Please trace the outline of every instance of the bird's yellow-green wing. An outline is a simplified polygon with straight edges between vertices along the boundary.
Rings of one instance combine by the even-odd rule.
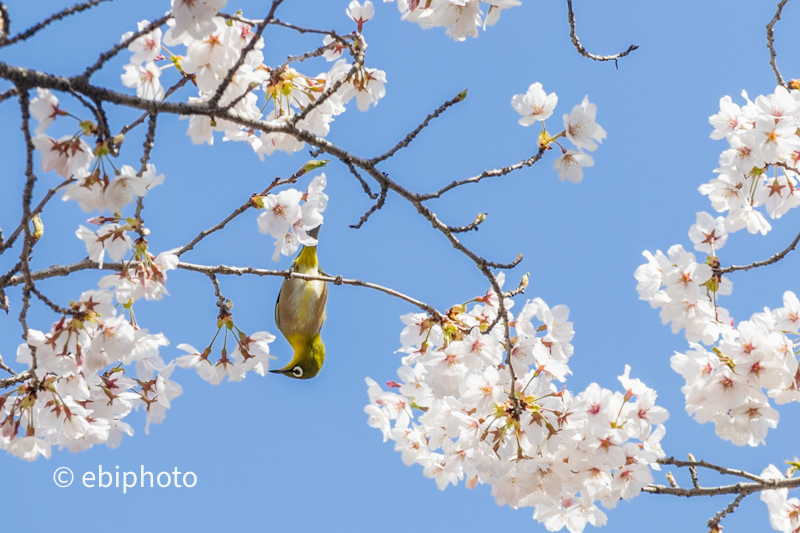
[[[276,300],[274,313],[276,326],[280,331],[280,320],[279,307],[281,291],[283,287],[283,284],[276,299]]]

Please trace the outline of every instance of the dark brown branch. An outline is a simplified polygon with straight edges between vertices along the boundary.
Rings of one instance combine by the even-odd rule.
[[[309,33],[313,33],[323,35],[332,35],[336,33],[332,30],[327,31],[325,30],[320,30],[314,29],[304,28],[294,25],[290,23],[284,22],[278,19],[274,19],[270,21],[270,24],[288,28],[298,32],[302,34]],[[240,20],[233,17],[229,17],[235,20]]]
[[[523,259],[523,254],[519,254],[512,262],[508,263],[500,263],[488,261],[483,261],[486,265],[491,268],[502,269],[512,269],[518,265]]]
[[[0,94],[0,102],[2,102],[12,97],[17,95],[18,92],[16,87],[14,87]]]
[[[767,45],[770,55],[770,64],[774,72],[778,84],[786,88],[785,82],[779,71],[776,61],[776,54],[774,46],[774,26],[781,17],[782,11],[784,7],[788,2],[790,0],[781,0],[777,6],[777,10],[773,18],[766,26],[767,41]]]
[[[664,494],[682,497],[713,496],[728,494],[741,494],[746,495],[767,490],[774,490],[782,488],[796,488],[800,486],[800,478],[790,478],[782,480],[765,480],[760,483],[739,483],[732,485],[725,485],[713,487],[703,487],[687,489],[668,487],[661,485],[650,485],[643,488],[643,492],[654,494]]]
[[[463,101],[467,95],[467,90],[464,90],[452,99],[444,103],[432,113],[427,116],[422,123],[391,149],[383,154],[370,160],[374,165],[387,159],[392,156],[398,151],[408,146],[414,139],[431,121],[439,116],[446,110],[454,105]]]
[[[352,47],[348,44],[346,40],[334,32],[330,36],[335,40],[328,45],[324,45],[310,52],[297,56],[288,56],[282,67],[285,70],[291,62],[302,62],[309,59],[323,55],[326,51],[333,50],[336,48],[337,43],[349,49],[353,53]]]
[[[420,200],[423,201],[438,198],[446,192],[460,186],[470,183],[476,183],[486,178],[497,177],[503,176],[521,168],[532,166],[541,159],[547,148],[541,147],[537,153],[532,157],[510,166],[492,170],[487,170],[478,175],[462,180],[454,181],[436,192],[419,195]]]
[[[7,9],[5,5],[0,1],[0,46],[7,39],[10,31],[10,21]]]
[[[676,459],[672,457],[666,457],[668,458],[659,459],[657,463],[664,465],[673,465],[682,468],[694,468],[699,467],[713,470],[721,474],[731,475],[758,482],[764,481],[761,477],[742,470],[732,469],[720,466],[704,461],[685,461]]]
[[[29,370],[8,378],[0,379],[0,389],[9,387],[18,383],[21,383],[35,376],[33,370]]]
[[[373,213],[382,208],[385,202],[388,190],[386,187],[382,187],[378,201],[363,215],[357,224],[348,226],[351,228],[354,229],[360,229]]]
[[[727,507],[720,511],[711,519],[707,523],[707,524],[711,531],[719,531],[723,530],[719,526],[720,521],[727,515],[733,512],[738,506],[742,500],[746,495],[740,493]]]
[[[144,122],[145,119],[153,115],[150,112],[146,112],[133,122],[131,124],[124,126],[120,132],[121,135],[126,135],[130,131],[140,124]],[[168,89],[165,94],[164,100],[192,79],[190,75],[184,75],[180,81]]]
[[[16,372],[3,362],[3,358],[0,354],[0,369],[1,369],[7,372],[12,375],[12,376],[17,374]]]
[[[20,234],[24,229],[25,224],[30,223],[30,219],[41,212],[49,201],[58,191],[74,182],[74,179],[68,179],[48,191],[45,196],[36,207],[30,213],[30,218],[27,220],[23,220],[6,241],[0,245],[0,254],[12,246]]]
[[[348,168],[350,172],[354,175],[361,185],[364,191],[370,199],[377,199],[378,195],[374,193],[355,167],[350,159],[343,159],[342,161]]]
[[[572,0],[567,0],[568,12],[568,19],[570,27],[570,35],[573,44],[580,55],[596,61],[614,61],[618,69],[618,59],[626,56],[638,48],[638,45],[631,45],[624,51],[616,54],[604,56],[599,56],[588,52],[582,44],[581,44],[576,32],[575,16],[572,4]]]
[[[225,299],[221,292],[220,286],[215,274],[212,272],[204,272],[208,276],[214,287],[215,294],[217,298],[217,305],[221,313],[224,313],[228,311],[226,304]]]
[[[53,311],[58,314],[63,315],[71,314],[72,312],[68,309],[59,306],[53,302],[47,297],[34,287],[32,287],[31,292]]]
[[[443,315],[434,307],[393,289],[373,283],[355,279],[345,279],[340,276],[312,276],[288,270],[273,270],[222,265],[210,266],[179,262],[176,268],[205,274],[228,275],[234,275],[239,276],[249,274],[259,276],[276,276],[286,278],[294,278],[308,280],[318,280],[333,283],[337,285],[349,285],[370,288],[394,296],[414,305],[439,319],[444,319]],[[98,270],[119,271],[132,266],[127,263],[104,263],[101,269],[98,263],[87,258],[77,263],[69,265],[55,265],[36,272],[31,273],[30,278],[35,281],[55,277],[66,276],[72,273],[85,270]],[[13,286],[22,284],[26,281],[22,275],[13,276],[8,282],[6,286]]]
[[[25,171],[26,181],[22,200],[22,222],[24,233],[24,239],[20,257],[20,269],[24,284],[22,290],[22,304],[19,316],[19,321],[22,327],[22,338],[27,341],[28,329],[26,316],[30,305],[30,297],[34,286],[31,274],[29,262],[35,240],[30,228],[31,212],[31,204],[36,177],[33,171],[33,153],[35,148],[32,142],[30,130],[30,104],[28,92],[26,87],[18,87],[22,118],[22,124],[21,129],[26,143],[26,167]],[[36,349],[31,347],[32,366],[30,371],[35,371],[37,366]],[[36,380],[35,373],[32,378]]]
[[[697,482],[693,488],[680,488],[670,480],[670,487],[659,485],[649,485],[642,490],[652,494],[666,494],[683,497],[712,496],[728,494],[738,494],[737,499],[708,522],[709,526],[717,525],[722,518],[734,510],[744,496],[760,491],[800,487],[800,478],[771,479],[763,478],[742,470],[728,468],[712,464],[705,461],[682,461],[670,457],[657,460],[660,465],[672,465],[691,469],[697,467],[713,470],[721,474],[743,478],[752,481],[748,483],[743,482],[731,485],[724,485],[712,487],[702,487]]]
[[[254,206],[250,198],[246,203],[237,208],[221,222],[209,229],[201,231],[191,242],[185,245],[174,254],[179,257],[184,253],[194,248],[194,246],[209,235],[224,228],[228,223],[249,209]],[[275,178],[269,186],[257,196],[265,196],[276,187],[288,184],[295,183],[298,178],[305,174],[304,169],[301,169],[287,179]]]
[[[461,233],[471,231],[473,230],[476,231],[479,229],[479,225],[486,219],[486,213],[481,213],[469,224],[464,226],[458,227],[451,227],[450,230],[454,233]]]
[[[528,285],[529,281],[529,273],[526,273],[522,278],[517,288],[507,292],[503,293],[503,298],[511,298],[519,294],[524,293]]]
[[[720,273],[724,274],[740,270],[745,271],[755,268],[772,264],[777,262],[784,258],[788,253],[796,249],[797,246],[800,241],[800,233],[798,233],[788,247],[782,251],[765,260],[752,263],[748,265],[740,266],[733,265],[719,270]]]
[[[152,22],[144,28],[135,32],[130,36],[107,51],[103,53],[97,61],[83,72],[78,78],[88,81],[89,77],[98,70],[109,60],[122,50],[127,48],[132,42],[141,36],[150,32],[166,23],[171,17],[171,15],[166,15]]]
[[[143,146],[143,154],[141,160],[141,169],[139,172],[140,177],[146,170],[150,157],[151,151],[154,146],[154,142],[157,119],[157,115],[151,114],[148,126],[148,130],[146,136]],[[136,225],[136,230],[142,240],[146,237],[145,232],[144,221],[142,217],[142,212],[144,208],[143,197],[138,197],[137,202],[135,215]]]
[[[358,43],[354,43],[351,53],[355,50],[353,57],[354,62],[347,74],[339,79],[324,91],[322,95],[313,102],[307,106],[299,113],[295,115],[291,118],[291,125],[294,126],[300,121],[304,120],[311,112],[327,100],[334,94],[357,73],[359,69],[363,67],[366,44],[361,34],[355,33],[351,34],[354,40],[358,38]]]
[[[699,488],[700,485],[699,482],[696,466],[695,467],[694,465],[689,467],[690,474],[692,481],[692,483],[695,488]]]
[[[82,4],[77,4],[60,12],[53,15],[25,31],[10,38],[5,40],[0,37],[0,47],[10,45],[16,42],[26,40],[50,24],[74,14],[84,11],[104,2],[112,0],[91,0]]]
[[[266,18],[256,25],[256,31],[249,41],[241,51],[236,62],[228,71],[226,75],[217,88],[215,93],[209,101],[209,103],[212,107],[216,107],[228,87],[232,81],[234,76],[238,70],[244,63],[248,54],[254,49],[267,25],[273,19],[276,10],[284,0],[273,0],[270,10]]]

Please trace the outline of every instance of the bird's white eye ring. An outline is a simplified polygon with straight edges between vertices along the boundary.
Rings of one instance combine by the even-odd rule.
[[[303,373],[303,370],[299,365],[294,367],[293,366],[292,371],[293,375],[297,377],[302,377]]]

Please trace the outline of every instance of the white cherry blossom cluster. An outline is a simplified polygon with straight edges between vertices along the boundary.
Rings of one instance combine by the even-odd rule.
[[[666,410],[655,405],[656,393],[629,375],[629,366],[619,378],[626,392],[613,392],[593,383],[577,396],[554,382],[565,382],[574,334],[566,306],[549,307],[539,298],[527,302],[517,317],[508,315],[516,333],[511,339],[510,368],[503,359],[505,341],[502,322],[496,323],[499,301],[491,290],[468,311],[467,303],[451,309],[442,323],[422,312],[401,317],[406,326],[401,334],[403,365],[398,369],[399,382],[387,381],[388,391],[367,377],[370,404],[365,407],[369,425],[382,431],[384,440],[392,439],[405,464],[422,464],[424,476],[434,479],[441,490],[464,479],[470,489],[481,483],[489,484],[498,505],[536,508],[533,517],[554,532],[566,526],[571,533],[583,531],[587,523],[600,527],[606,523],[606,515],[597,507],[614,508],[620,499],[631,499],[653,480],[650,468],[660,469],[655,462],[664,455],[659,443],[665,431]],[[514,303],[506,298],[506,309]]]
[[[177,358],[175,363],[182,368],[193,368],[201,378],[213,385],[217,385],[227,376],[229,382],[241,381],[251,371],[261,376],[265,376],[269,368],[269,361],[277,358],[269,354],[269,344],[275,340],[275,336],[265,331],[248,335],[236,328],[231,315],[220,317],[218,324],[218,331],[225,327],[226,338],[229,331],[235,338],[235,348],[229,355],[226,345],[222,348],[220,358],[216,361],[210,360],[214,341],[201,352],[189,344],[179,344],[178,348],[188,353]]]
[[[161,423],[173,400],[183,392],[179,384],[169,380],[175,364],[165,364],[159,353],[160,347],[170,344],[162,334],[151,334],[116,312],[111,290],[85,291],[78,301],[71,303],[69,313],[51,327],[48,333],[29,328],[26,344],[19,345],[16,362],[32,367],[34,353],[36,361],[35,378],[0,396],[0,448],[18,457],[31,461],[42,455],[49,458],[52,446],[66,447],[74,453],[103,443],[112,448],[120,445],[123,434],[133,435],[133,429],[123,419],[135,408],[144,407],[147,416],[146,433],[151,423]]]
[[[724,278],[720,280],[708,264],[698,264],[693,254],[684,251],[680,245],[674,245],[665,257],[660,251],[654,256],[646,251],[649,262],[636,270],[640,298],[649,301],[653,307],[660,307],[663,324],[671,322],[674,334],[685,327],[685,334],[693,349],[685,354],[676,354],[672,359],[672,368],[687,380],[683,390],[687,403],[687,411],[702,423],[714,421],[718,435],[739,445],[747,444],[754,446],[762,443],[768,428],[776,427],[779,415],[770,405],[764,390],[780,404],[800,399],[797,379],[798,363],[794,351],[794,343],[786,333],[797,333],[800,325],[800,304],[794,294],[787,291],[784,296],[784,307],[756,314],[735,326],[727,310],[716,304],[716,294],[730,294],[732,285]],[[710,352],[700,344],[712,345],[720,341]],[[711,257],[710,262],[718,266],[718,258]]]
[[[256,196],[253,201],[263,212],[258,216],[257,223],[261,233],[272,235],[275,239],[275,251],[272,257],[273,261],[278,261],[281,254],[285,256],[293,255],[301,244],[305,246],[313,246],[317,245],[317,239],[308,235],[308,231],[319,227],[323,222],[322,212],[327,208],[328,196],[323,191],[327,183],[326,175],[322,173],[311,181],[305,194],[293,188],[282,191],[276,195]]]
[[[800,159],[800,137],[797,132],[800,121],[800,91],[777,86],[773,94],[758,96],[753,103],[744,91],[742,95],[747,104],[740,107],[727,95],[720,100],[720,112],[708,119],[714,128],[711,139],[726,139],[731,147],[722,152],[719,159],[718,177],[700,187],[700,192],[708,196],[715,211],[726,214],[718,231],[735,232],[745,227],[749,232],[766,234],[772,227],[758,208],[762,206],[771,219],[779,218],[790,209],[800,205],[800,191],[796,190],[798,166]]]
[[[547,94],[543,89],[541,83],[537,82],[530,86],[525,94],[514,95],[510,104],[523,117],[517,122],[526,127],[536,122],[540,122],[542,126],[539,142],[540,146],[547,146],[551,143],[555,143],[561,148],[562,154],[554,162],[554,169],[558,170],[560,181],[568,180],[575,183],[583,180],[583,167],[590,167],[595,164],[591,156],[583,152],[584,148],[591,151],[597,150],[597,143],[606,138],[606,131],[595,121],[597,109],[596,105],[589,102],[587,95],[580,105],[575,106],[570,114],[563,114],[564,131],[551,137],[545,129],[544,121],[552,115],[558,101],[556,93]],[[576,146],[577,150],[567,149],[561,146],[556,140],[561,137],[566,137]]]
[[[160,81],[161,70],[154,62],[171,59],[165,68],[175,66],[185,75],[191,76],[198,90],[198,96],[189,98],[189,103],[200,104],[210,102],[224,81],[229,81],[219,101],[220,106],[229,108],[234,116],[252,121],[264,121],[273,131],[259,132],[224,119],[195,115],[189,117],[188,134],[194,144],[213,144],[215,131],[222,132],[225,140],[248,142],[260,158],[279,150],[290,154],[303,148],[304,143],[285,131],[290,125],[324,138],[328,133],[334,117],[344,112],[346,104],[355,97],[360,111],[366,111],[370,104],[376,105],[385,94],[385,72],[359,64],[355,67],[340,57],[345,45],[328,34],[323,42],[325,58],[329,61],[338,60],[329,71],[313,76],[307,76],[286,65],[273,69],[264,64],[263,40],[260,36],[232,77],[228,76],[255,35],[250,24],[217,16],[217,10],[224,5],[224,1],[187,2],[174,0],[171,27],[163,36],[158,28],[137,38],[127,47],[133,54],[122,76],[123,85],[136,88],[138,97],[159,100],[164,98],[164,90]],[[348,8],[348,17],[358,16],[359,27],[372,16],[359,6]],[[177,44],[185,46],[186,52],[180,55],[174,48]],[[140,31],[148,26],[149,21],[141,21],[138,26]],[[338,82],[338,90],[332,93],[328,90]],[[130,32],[122,36],[123,42],[134,34]],[[367,47],[359,35],[360,46]]]
[[[64,189],[63,200],[76,200],[84,212],[96,211],[109,211],[113,216],[96,216],[88,222],[100,226],[97,232],[81,225],[75,235],[85,243],[89,258],[103,264],[106,256],[117,262],[138,246],[144,251],[147,245],[142,241],[135,245],[128,233],[136,228],[135,220],[120,216],[123,208],[138,198],[145,197],[149,190],[163,182],[165,176],[157,174],[154,165],[148,164],[143,172],[137,173],[130,165],[122,165],[112,179],[101,170],[101,160],[109,155],[108,148],[99,144],[93,151],[82,137],[96,134],[95,126],[88,121],[81,122],[81,133],[74,136],[66,136],[57,141],[43,133],[57,117],[70,114],[60,109],[58,100],[48,89],[37,89],[37,97],[31,101],[31,115],[39,121],[33,141],[34,147],[42,153],[41,161],[42,173],[54,171],[71,182]]]
[[[402,19],[417,24],[424,29],[439,27],[445,28],[448,35],[456,41],[464,41],[468,37],[478,37],[478,30],[482,27],[485,31],[487,26],[493,25],[498,21],[502,10],[521,5],[521,0],[397,0],[397,6],[402,15]],[[383,0],[388,3],[394,0]]]
[[[739,445],[756,446],[764,441],[768,429],[777,427],[778,413],[770,404],[769,397],[779,404],[800,400],[800,385],[794,341],[787,335],[797,334],[800,323],[800,303],[791,291],[784,294],[784,307],[755,314],[748,320],[735,324],[727,310],[716,303],[716,296],[731,293],[732,283],[713,272],[720,263],[715,256],[709,256],[709,264],[697,264],[694,255],[675,244],[667,254],[644,252],[649,262],[639,267],[635,273],[640,298],[659,308],[663,324],[671,323],[673,334],[685,327],[685,335],[692,348],[684,354],[678,353],[671,358],[671,367],[687,380],[682,390],[686,398],[686,410],[700,423],[713,422],[718,436]],[[702,345],[713,346],[709,351]]]
[[[800,323],[800,301],[788,290],[783,297],[784,307],[753,314],[750,320],[735,323],[727,310],[719,305],[717,298],[732,293],[732,283],[720,273],[717,251],[724,246],[730,233],[746,227],[749,232],[766,234],[771,227],[757,207],[764,205],[768,216],[777,218],[799,203],[794,169],[800,157],[800,138],[796,135],[800,120],[800,92],[779,87],[770,95],[757,97],[754,104],[743,94],[748,104],[740,108],[727,96],[721,99],[719,114],[710,117],[714,139],[727,139],[731,147],[720,155],[719,177],[700,187],[700,192],[709,196],[715,209],[728,215],[716,217],[702,211],[688,233],[695,249],[709,255],[702,263],[680,245],[671,246],[667,254],[643,252],[649,262],[636,269],[639,297],[659,309],[663,324],[671,324],[673,334],[683,329],[692,349],[671,359],[672,368],[683,376],[687,410],[699,423],[714,422],[717,435],[738,445],[756,446],[763,443],[768,430],[777,426],[779,414],[770,404],[769,397],[779,404],[800,400],[800,378],[795,341]]]

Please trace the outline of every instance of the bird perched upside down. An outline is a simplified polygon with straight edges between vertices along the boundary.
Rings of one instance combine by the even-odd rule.
[[[320,336],[320,331],[326,316],[327,285],[324,281],[289,278],[284,280],[277,299],[275,310],[276,325],[294,349],[294,355],[290,363],[285,368],[270,371],[298,379],[310,379],[318,374],[324,361],[325,349]],[[292,264],[291,271],[314,276],[320,275],[315,246],[304,246]],[[308,231],[309,236],[316,238],[320,227]]]

